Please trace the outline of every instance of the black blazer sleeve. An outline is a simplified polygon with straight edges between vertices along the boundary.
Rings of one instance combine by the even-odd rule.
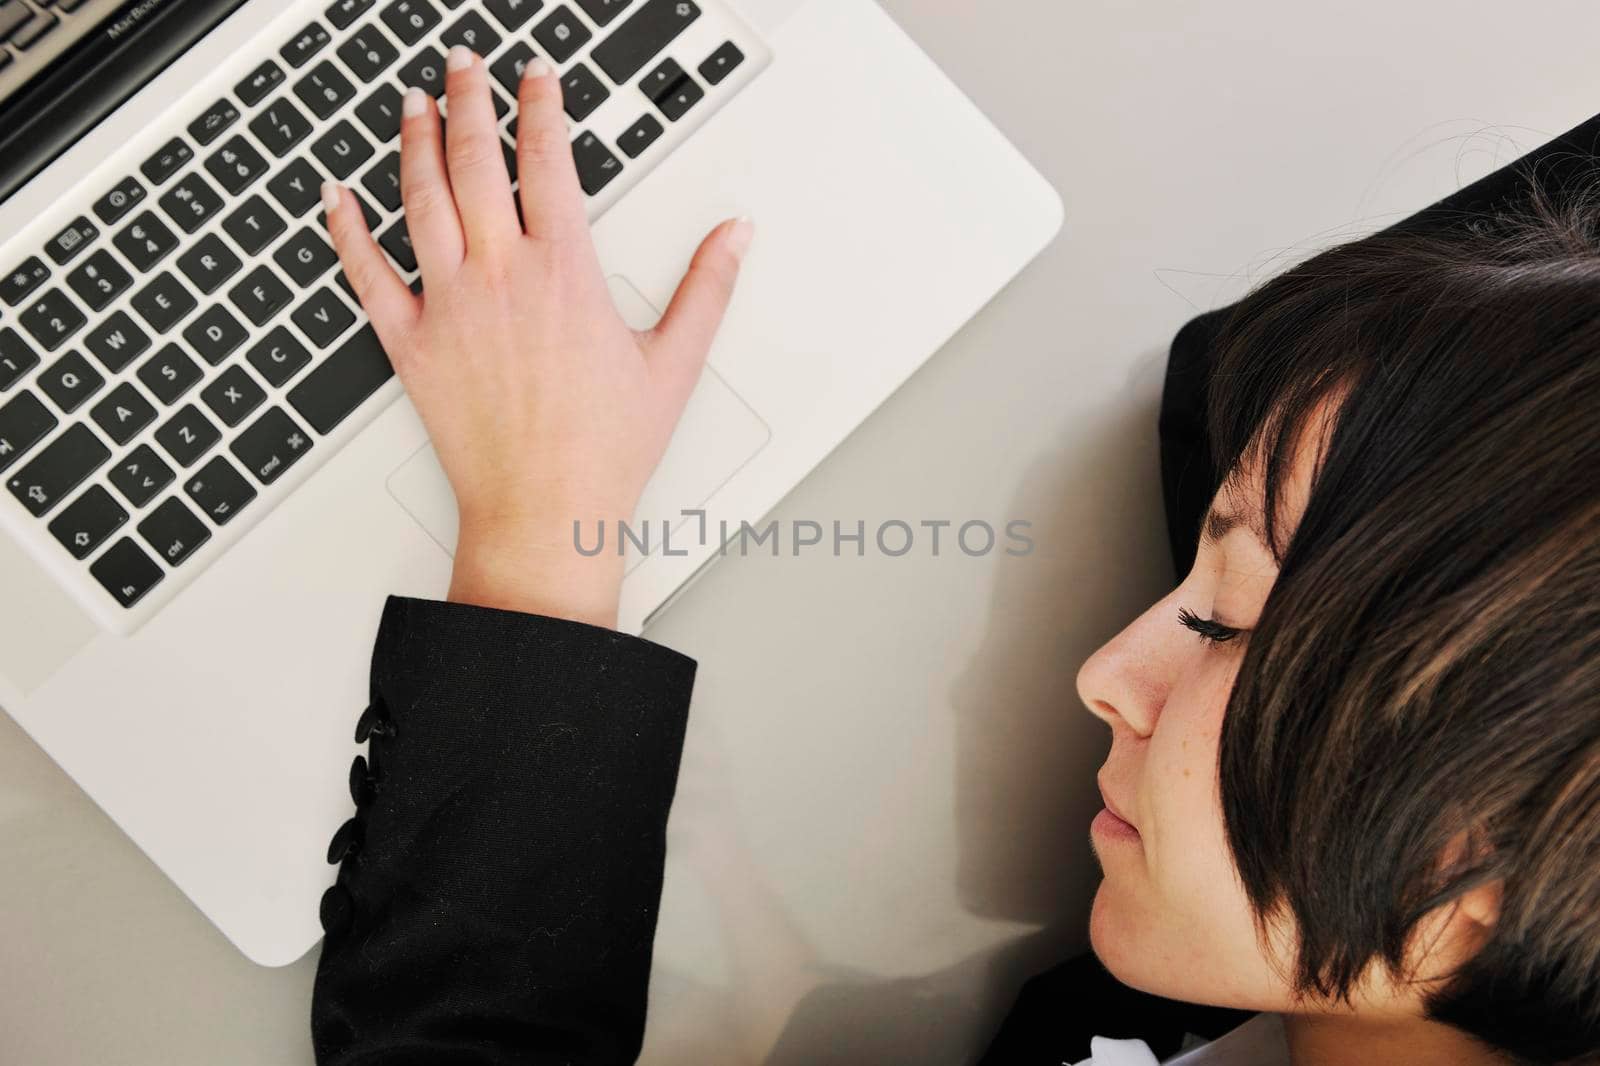
[[[313,998],[312,1031],[321,1066],[365,1066],[631,1063],[642,1043],[649,969],[665,855],[665,825],[675,785],[695,668],[693,660],[644,640],[574,622],[446,603],[391,597],[382,616],[372,662],[370,706],[358,726],[357,741],[370,740],[370,761],[357,757],[350,779],[357,813],[336,835],[329,858],[341,867],[321,906],[325,937]]]

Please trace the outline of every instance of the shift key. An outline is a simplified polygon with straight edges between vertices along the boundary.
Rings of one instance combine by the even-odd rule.
[[[319,434],[327,434],[394,375],[393,369],[372,327],[368,323],[311,372],[288,393],[288,400]]]
[[[616,84],[626,84],[652,59],[660,53],[702,14],[694,0],[650,0],[591,52],[592,58]]]

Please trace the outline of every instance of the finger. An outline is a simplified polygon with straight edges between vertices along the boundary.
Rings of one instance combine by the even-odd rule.
[[[465,243],[444,160],[439,118],[436,105],[425,91],[414,87],[407,91],[403,105],[400,176],[405,219],[426,289],[450,277],[459,267],[464,257]]]
[[[338,183],[327,180],[322,187],[322,196],[331,237],[347,279],[386,347],[390,338],[400,338],[414,322],[420,311],[419,301],[391,265],[373,238],[359,205],[353,196]]]
[[[541,56],[529,62],[519,87],[518,142],[518,173],[526,234],[537,239],[558,240],[587,236],[586,206],[578,178],[565,118],[561,84],[551,64]]]
[[[702,243],[663,317],[649,336],[649,359],[669,384],[674,402],[686,401],[698,381],[709,350],[733,296],[743,259],[754,236],[753,224],[746,218],[721,223]]]
[[[462,45],[452,46],[447,62],[447,94],[449,117],[445,138],[448,174],[468,252],[510,242],[523,233],[517,221],[507,166],[485,68],[478,56]]]

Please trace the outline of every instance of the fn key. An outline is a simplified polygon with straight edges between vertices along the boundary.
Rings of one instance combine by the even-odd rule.
[[[92,574],[120,605],[126,608],[133,606],[152,588],[161,581],[164,572],[131,538],[124,538],[107,550],[90,568]]]

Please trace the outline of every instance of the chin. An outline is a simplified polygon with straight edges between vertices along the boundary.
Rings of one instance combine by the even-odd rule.
[[[1090,946],[1101,963],[1119,982],[1135,990],[1172,999],[1190,1000],[1193,990],[1176,988],[1169,957],[1159,944],[1150,942],[1152,923],[1138,921],[1125,913],[1125,902],[1112,884],[1103,880],[1094,898],[1089,925]]]

